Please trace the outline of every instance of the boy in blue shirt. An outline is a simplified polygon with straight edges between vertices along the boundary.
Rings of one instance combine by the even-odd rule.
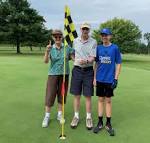
[[[111,29],[105,28],[100,31],[100,36],[102,40],[103,44],[98,46],[97,49],[96,63],[95,66],[94,83],[96,86],[96,95],[99,97],[98,102],[98,121],[97,125],[92,132],[97,133],[103,128],[103,113],[105,108],[106,116],[106,123],[105,127],[108,132],[110,136],[114,136],[114,129],[113,129],[111,124],[112,108],[111,97],[114,96],[113,92],[116,87],[117,87],[118,79],[121,69],[121,65],[122,61],[120,52],[118,46],[112,43],[111,42],[112,34],[110,30]]]

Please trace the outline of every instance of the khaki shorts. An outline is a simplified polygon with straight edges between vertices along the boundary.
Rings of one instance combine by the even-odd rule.
[[[55,99],[57,95],[57,99],[58,103],[62,104],[62,98],[63,100],[62,96],[63,98],[62,91],[63,79],[63,75],[49,75],[48,77],[46,91],[45,102],[45,106],[46,106],[50,107],[54,105]],[[68,89],[68,85],[69,75],[66,75],[65,84],[65,90],[64,103],[66,103],[66,98]]]

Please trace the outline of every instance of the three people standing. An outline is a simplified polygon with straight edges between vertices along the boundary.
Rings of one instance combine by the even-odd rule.
[[[115,95],[113,92],[117,85],[119,76],[121,69],[121,63],[122,61],[120,52],[118,46],[112,43],[111,42],[112,34],[109,28],[105,28],[100,31],[100,37],[102,41],[102,44],[97,46],[96,40],[95,40],[89,36],[90,31],[91,27],[88,23],[83,23],[80,28],[81,32],[81,36],[76,39],[73,44],[73,48],[68,47],[67,50],[66,63],[67,67],[66,74],[66,82],[65,86],[66,90],[66,94],[67,95],[69,71],[69,60],[71,57],[74,61],[74,66],[72,71],[72,75],[70,89],[70,93],[74,95],[74,99],[73,103],[74,113],[73,118],[71,124],[71,128],[77,128],[80,118],[79,116],[81,95],[83,94],[85,98],[86,110],[86,128],[90,130],[93,128],[93,123],[91,109],[92,111],[92,105],[91,98],[94,94],[94,84],[96,87],[96,96],[98,96],[98,121],[97,125],[93,130],[94,133],[98,133],[103,127],[103,114],[105,108],[106,116],[106,123],[105,128],[112,137],[114,134],[114,130],[111,123],[112,111],[112,104],[111,97]],[[61,90],[63,75],[63,56],[64,58],[63,49],[64,47],[62,43],[62,32],[58,30],[53,32],[53,37],[56,44],[52,46],[48,44],[44,59],[45,63],[48,63],[49,59],[51,60],[51,65],[49,71],[46,91],[45,104],[45,116],[41,127],[47,127],[49,122],[50,116],[50,110],[54,103],[57,94],[58,100],[58,112],[57,119],[60,120],[62,115],[62,106],[61,108],[62,100]],[[96,60],[95,66],[93,71],[93,64]],[[66,95],[64,100],[66,101]]]

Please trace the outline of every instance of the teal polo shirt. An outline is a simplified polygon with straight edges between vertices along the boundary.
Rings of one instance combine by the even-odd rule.
[[[49,68],[48,75],[63,75],[64,73],[64,45],[62,45],[60,49],[57,49],[55,45],[53,45],[49,53],[50,61],[51,61],[50,64]],[[70,73],[69,64],[70,55],[73,54],[74,54],[74,49],[70,47],[66,47],[66,73],[64,74],[68,75]]]

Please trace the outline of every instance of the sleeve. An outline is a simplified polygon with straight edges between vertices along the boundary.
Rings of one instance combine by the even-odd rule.
[[[115,59],[116,64],[121,64],[122,63],[122,59],[120,51],[118,47],[119,46],[116,46]]]
[[[96,56],[95,61],[98,62],[99,61],[98,50],[98,45],[96,48]]]
[[[96,57],[96,52],[97,44],[96,40],[94,40],[93,45],[90,56],[95,57]]]

